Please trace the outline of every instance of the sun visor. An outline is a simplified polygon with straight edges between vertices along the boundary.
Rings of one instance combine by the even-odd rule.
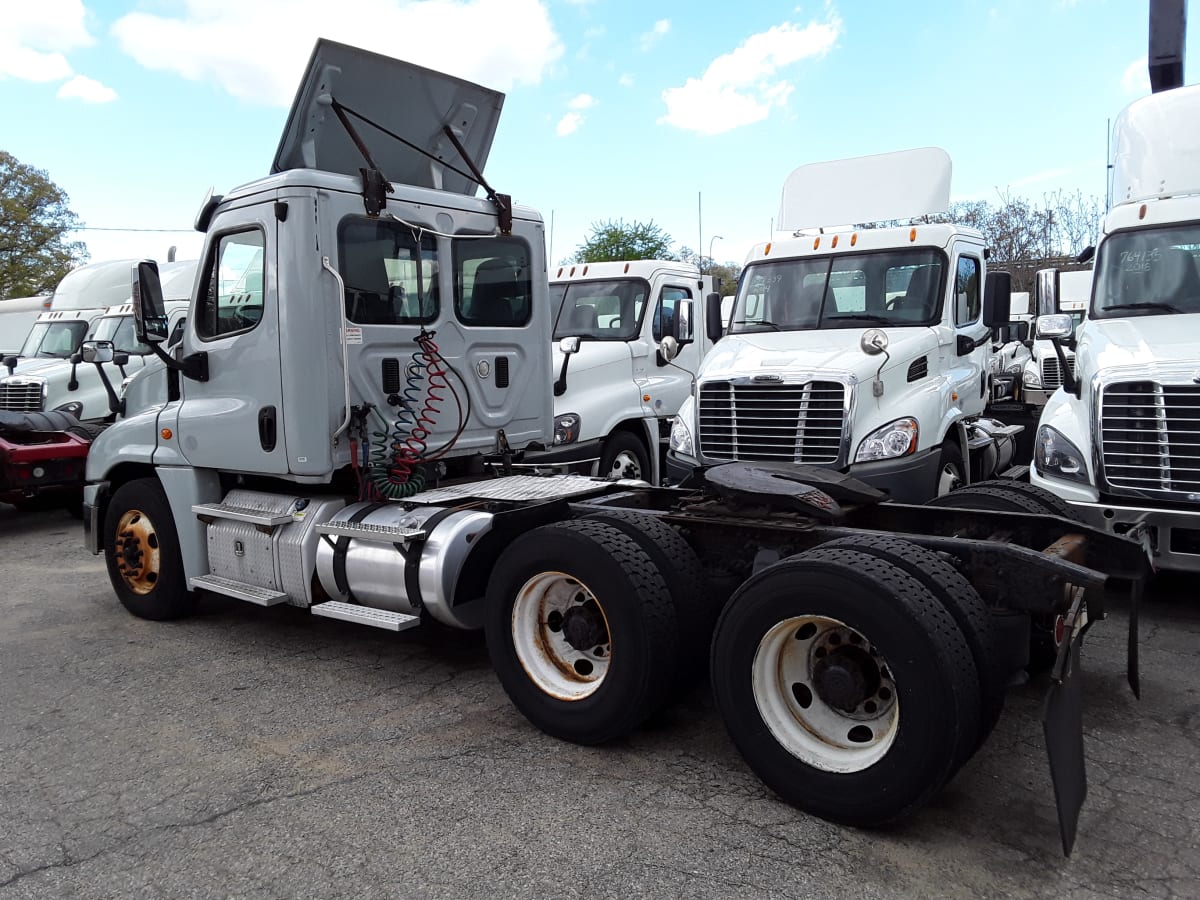
[[[784,183],[777,229],[794,231],[809,228],[862,224],[936,214],[948,211],[952,165],[947,151],[934,147],[922,148],[804,165],[793,171]]]
[[[390,182],[474,195],[478,186],[474,181],[439,163],[439,159],[465,173],[470,170],[442,129],[449,124],[481,173],[486,163],[504,100],[503,94],[445,74],[329,40],[318,39],[286,124],[272,168],[272,174],[301,167],[357,176],[367,163],[333,108],[333,100],[348,111],[347,117],[381,171]],[[433,159],[395,139],[381,128],[430,153]]]

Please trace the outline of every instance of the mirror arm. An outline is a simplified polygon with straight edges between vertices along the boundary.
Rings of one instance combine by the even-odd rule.
[[[122,401],[118,397],[114,388],[104,368],[104,364],[98,362],[93,364],[97,370],[108,399],[108,405],[110,412],[116,415],[122,415],[124,411]]]
[[[553,386],[553,392],[556,397],[564,394],[567,387],[567,371],[571,354],[564,354],[563,360],[559,375]]]
[[[151,343],[150,346],[155,355],[166,365],[169,370],[181,373],[184,377],[201,382],[207,382],[209,378],[208,353],[203,351],[192,354],[179,361],[162,349],[158,343]]]
[[[1058,358],[1062,380],[1063,387],[1070,393],[1079,398],[1080,392],[1079,383],[1076,377],[1069,367],[1067,361],[1060,338],[1052,338],[1051,340]]]
[[[77,364],[73,359],[72,364],[71,375],[67,385],[67,389],[70,393],[79,389],[79,385],[76,372]]]

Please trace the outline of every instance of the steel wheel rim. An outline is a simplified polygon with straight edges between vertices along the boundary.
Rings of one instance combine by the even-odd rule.
[[[563,701],[579,701],[592,695],[601,687],[609,670],[611,655],[611,640],[606,617],[594,594],[577,579],[560,572],[545,572],[531,577],[518,591],[512,610],[511,627],[514,648],[519,662],[532,682],[544,693]],[[596,638],[585,646],[575,646],[584,638]]]
[[[638,479],[642,478],[641,464],[634,452],[622,449],[614,458],[608,474],[620,478]]]
[[[956,465],[952,463],[947,463],[940,470],[937,488],[937,496],[944,496],[958,487],[962,484],[962,478],[961,473]]]
[[[155,587],[161,574],[160,543],[152,519],[139,509],[130,509],[123,514],[117,526],[115,538],[115,552],[118,570],[126,586],[135,593],[141,595],[149,594]]]
[[[885,659],[862,634],[837,620],[821,616],[796,616],[779,622],[761,638],[752,665],[752,685],[755,702],[765,724],[782,748],[801,761],[822,771],[843,774],[863,771],[883,758],[895,742],[900,717],[895,681]],[[831,705],[830,671],[835,665],[841,674],[845,659],[854,662],[847,668],[869,672],[874,664],[879,684],[850,712]],[[833,687],[845,687],[847,681],[835,677]],[[833,654],[839,655],[835,662],[820,663]],[[873,684],[868,677],[866,689]]]

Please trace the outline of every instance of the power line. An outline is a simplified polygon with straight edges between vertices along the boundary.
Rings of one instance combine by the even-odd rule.
[[[124,232],[170,233],[190,233],[196,229],[172,229],[150,228],[129,228],[86,226],[72,229],[71,232],[82,231]]]

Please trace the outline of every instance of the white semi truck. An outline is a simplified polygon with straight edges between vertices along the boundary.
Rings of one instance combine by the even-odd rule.
[[[1138,543],[1058,518],[903,505],[842,474],[815,467],[732,464],[710,468],[687,488],[655,488],[640,481],[506,474],[552,447],[554,428],[551,302],[542,218],[488,186],[482,173],[503,97],[479,86],[332,42],[318,41],[270,174],[205,203],[196,222],[206,241],[181,343],[167,354],[167,400],[119,420],[94,442],[86,464],[85,541],[104,555],[114,592],[130,613],[153,620],[184,616],[204,591],[395,631],[429,623],[484,631],[497,677],[519,710],[547,734],[592,745],[627,735],[710,669],[717,707],[750,766],[785,800],[830,820],[866,826],[897,820],[926,804],[983,743],[999,716],[1009,678],[1026,663],[1029,615],[1064,612],[1071,630],[1050,688],[1046,719],[1065,850],[1069,849],[1084,791],[1076,661],[1085,620],[1099,618],[1114,575],[1140,586],[1146,559]],[[136,269],[138,337],[161,350],[169,331],[155,265]],[[694,298],[678,300],[674,341],[691,340]],[[1041,496],[1026,484],[992,488],[1020,497]],[[89,345],[94,360],[112,349]]]
[[[1085,317],[1090,298],[1093,276],[1092,270],[1067,271],[1052,268],[1040,270],[1036,273],[1034,301],[1037,316],[1060,314],[1071,316],[1073,329],[1077,329]],[[1041,408],[1063,383],[1063,363],[1052,341],[1031,334],[1030,355],[1021,372],[1022,400]],[[1075,370],[1075,353],[1070,347],[1063,347],[1063,356],[1067,372],[1073,375]]]
[[[673,418],[690,395],[695,373],[712,343],[703,329],[696,328],[682,344],[674,339],[674,322],[681,309],[697,310],[701,322],[708,304],[720,304],[711,276],[701,275],[696,266],[664,259],[560,265],[550,281],[551,304],[555,311],[554,389],[556,425],[554,458],[593,463],[598,474],[642,479],[659,484],[665,447]]]
[[[1007,426],[983,415],[992,395],[993,328],[1009,325],[1009,274],[987,272],[984,237],[975,229],[938,224],[826,232],[837,222],[909,218],[948,208],[950,160],[942,150],[928,149],[806,165],[793,172],[785,187],[781,221],[799,230],[794,238],[757,245],[748,255],[728,327],[700,368],[694,393],[674,421],[667,474],[678,483],[695,467],[732,460],[822,465],[844,471],[906,502],[923,502],[965,484],[995,477],[1010,468],[1019,426]],[[716,321],[709,327],[719,335],[724,324]]]
[[[116,415],[108,386],[120,384],[143,367],[151,353],[150,347],[136,340],[132,305],[128,301],[130,287],[127,282],[122,289],[127,301],[98,311],[87,308],[48,312],[39,317],[38,325],[46,327],[36,352],[15,365],[15,373],[0,377],[0,411],[19,413],[51,411],[64,412],[81,421],[111,420]],[[195,261],[164,264],[162,275],[170,326],[181,322],[187,307],[186,298],[190,293],[196,270]],[[83,362],[78,351],[86,339],[113,343],[114,360],[101,366]],[[127,278],[132,263],[126,261],[117,265]]]
[[[1038,337],[1057,341],[1062,361],[1073,342],[1075,367],[1043,409],[1036,437],[1032,483],[1055,493],[1089,523],[1119,533],[1137,532],[1145,537],[1158,568],[1200,573],[1200,224],[1200,86],[1184,86],[1153,94],[1130,104],[1118,117],[1113,129],[1113,205],[1104,218],[1094,269],[1094,283],[1087,316],[1078,326],[1066,315],[1042,316],[1038,321]]]

